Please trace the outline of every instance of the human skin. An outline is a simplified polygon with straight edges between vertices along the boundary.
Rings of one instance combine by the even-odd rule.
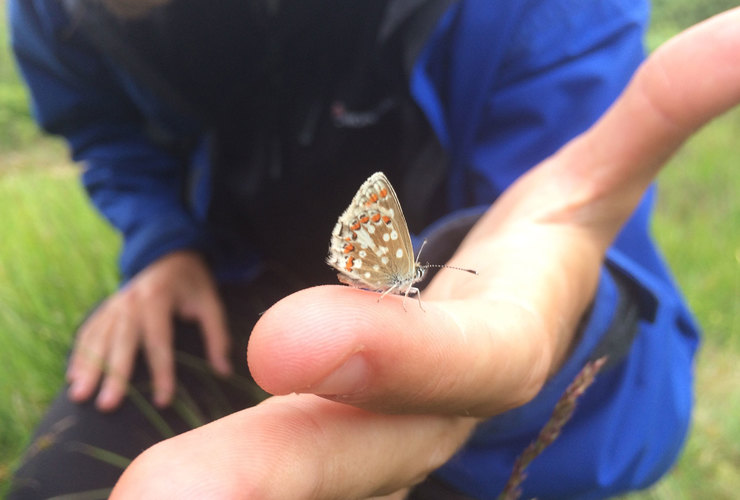
[[[262,403],[153,446],[132,462],[117,484],[110,498],[366,498],[383,495],[401,499],[408,488],[445,462],[464,442],[478,421],[529,401],[569,355],[577,324],[594,293],[605,252],[668,157],[703,124],[740,102],[740,9],[736,8],[687,30],[653,53],[612,108],[590,129],[517,181],[488,211],[463,242],[449,264],[475,268],[479,277],[443,269],[423,293],[425,311],[401,305],[402,298],[388,296],[378,303],[377,294],[339,286],[316,287],[290,295],[270,308],[253,328],[248,351],[248,363],[256,382],[275,396]]]
[[[213,280],[202,258],[194,252],[178,251],[160,258],[141,272],[121,289],[103,302],[83,324],[78,332],[66,374],[69,385],[68,395],[72,401],[83,402],[96,394],[96,407],[103,412],[115,410],[123,400],[139,348],[142,347],[152,379],[153,399],[158,408],[168,406],[174,395],[176,385],[173,340],[173,314],[200,324],[208,359],[216,374],[228,375],[232,369],[229,359],[230,338],[227,331],[224,312]]]

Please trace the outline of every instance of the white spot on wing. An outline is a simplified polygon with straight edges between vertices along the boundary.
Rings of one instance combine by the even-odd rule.
[[[362,249],[372,248],[374,245],[372,238],[366,230],[363,229],[357,232],[358,237],[357,241]]]
[[[398,250],[397,248],[396,254],[395,254],[397,258],[402,258],[403,256],[403,251],[400,247]]]

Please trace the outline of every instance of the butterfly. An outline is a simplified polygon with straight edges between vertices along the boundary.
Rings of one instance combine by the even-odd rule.
[[[441,265],[421,265],[415,256],[408,228],[397,195],[384,173],[378,172],[369,177],[361,186],[348,207],[339,218],[331,234],[327,263],[339,271],[337,279],[344,284],[381,293],[379,300],[389,293],[404,295],[404,303],[409,294],[415,294],[421,307],[420,290],[413,285],[422,280],[428,267],[452,267]],[[476,271],[470,269],[452,268],[478,275]]]

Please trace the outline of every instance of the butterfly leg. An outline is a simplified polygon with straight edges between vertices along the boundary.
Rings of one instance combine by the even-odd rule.
[[[407,298],[412,291],[415,294],[418,301],[419,306],[422,311],[426,312],[422,305],[422,302],[420,298],[420,290],[417,288],[410,285],[409,286],[404,294],[404,298],[402,304],[402,305],[405,311],[406,311],[405,303]]]
[[[391,293],[399,286],[398,284],[394,284],[393,286],[383,292],[378,298],[378,302],[380,302],[381,299],[390,293]]]

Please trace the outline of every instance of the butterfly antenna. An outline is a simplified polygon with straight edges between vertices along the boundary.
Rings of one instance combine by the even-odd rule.
[[[478,271],[473,269],[463,268],[454,266],[434,264],[427,264],[422,267],[427,268],[445,268],[457,270],[466,272],[471,274],[478,275],[479,275]]]
[[[421,253],[424,247],[427,243],[427,239],[425,238],[422,243],[416,256],[416,264],[420,263],[419,262]]]
[[[478,275],[480,274],[476,270],[458,267],[446,265],[434,264],[430,264],[428,263],[421,267],[425,269],[430,268],[447,268],[467,272],[471,274]],[[419,259],[422,251],[428,240],[424,239],[420,248],[417,254],[416,261],[417,265],[419,263]]]

